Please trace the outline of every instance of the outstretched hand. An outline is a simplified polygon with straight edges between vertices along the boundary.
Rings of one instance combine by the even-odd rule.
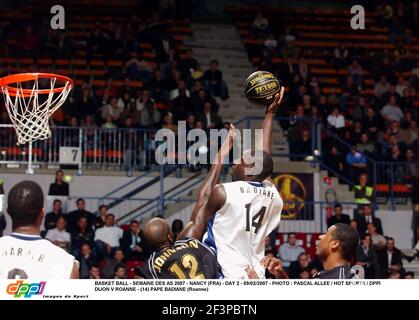
[[[222,145],[219,151],[219,154],[221,158],[222,159],[227,156],[229,155],[231,148],[232,150],[234,137],[235,131],[235,126],[232,124],[230,124],[230,128],[229,126],[227,138]]]
[[[275,114],[282,102],[285,90],[285,88],[286,87],[282,86],[279,92],[275,94],[274,101],[270,104],[266,110],[266,113],[270,113]]]

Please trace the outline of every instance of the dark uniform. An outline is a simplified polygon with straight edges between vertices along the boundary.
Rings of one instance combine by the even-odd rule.
[[[356,272],[346,265],[342,265],[344,266],[339,266],[330,270],[324,270],[316,274],[315,274],[313,278],[322,279],[358,279],[358,277],[356,274]]]
[[[141,277],[147,279],[213,279],[218,278],[218,266],[216,257],[214,253],[197,239],[189,238],[190,239],[179,240],[175,242],[173,246],[158,250],[153,253],[147,262],[136,270],[136,274]]]

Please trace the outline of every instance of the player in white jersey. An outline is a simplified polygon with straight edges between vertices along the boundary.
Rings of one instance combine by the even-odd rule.
[[[49,241],[40,237],[40,229],[44,214],[43,204],[44,200],[43,192],[39,185],[31,181],[22,181],[14,186],[10,191],[8,197],[8,207],[7,211],[12,220],[13,228],[13,234],[0,238],[0,279],[52,279],[79,278],[78,264],[74,257]]]
[[[248,278],[246,270],[250,268],[255,271],[259,278],[265,278],[265,269],[261,263],[264,256],[264,239],[279,225],[283,204],[282,200],[272,181],[271,176],[273,169],[273,161],[271,156],[272,122],[275,114],[283,98],[284,88],[276,95],[273,103],[267,108],[263,125],[263,140],[255,147],[263,152],[246,151],[239,164],[234,165],[232,174],[233,182],[218,185],[213,188],[207,203],[198,214],[208,219],[207,232],[202,240],[216,252],[218,262],[221,267],[221,277],[228,278]]]

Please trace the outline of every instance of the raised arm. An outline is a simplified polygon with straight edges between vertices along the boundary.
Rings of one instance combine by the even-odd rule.
[[[285,88],[282,86],[280,92],[276,94],[273,103],[266,109],[265,116],[262,127],[263,133],[263,140],[259,140],[257,143],[257,149],[261,149],[271,155],[272,135],[272,125],[273,119],[282,101],[284,94]]]
[[[192,238],[201,239],[207,227],[208,220],[212,213],[216,212],[220,208],[211,207],[211,205],[207,206],[210,201],[217,202],[224,204],[225,200],[225,195],[224,188],[218,185],[218,188],[214,188],[219,182],[223,164],[222,160],[226,157],[228,157],[233,144],[233,137],[235,128],[234,125],[230,125],[227,139],[224,142],[217,154],[215,163],[212,164],[207,176],[199,189],[196,203],[193,209],[190,221],[184,229],[178,236],[178,239],[187,238]],[[224,200],[221,198],[224,192]]]

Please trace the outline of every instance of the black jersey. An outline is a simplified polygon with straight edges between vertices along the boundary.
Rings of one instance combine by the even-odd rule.
[[[356,272],[346,265],[342,265],[334,268],[330,270],[324,270],[316,274],[313,278],[324,279],[356,279],[360,278],[356,275]]]
[[[213,279],[218,278],[218,266],[216,257],[214,253],[197,239],[190,238],[183,240],[177,240],[174,245],[154,252],[146,263],[137,269],[137,274],[141,277],[147,279]]]

